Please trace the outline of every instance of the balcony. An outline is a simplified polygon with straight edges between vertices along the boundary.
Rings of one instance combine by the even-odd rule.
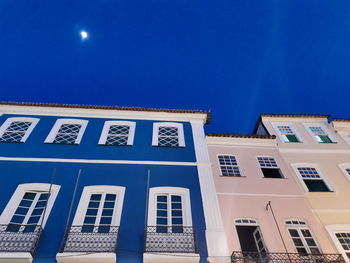
[[[0,225],[0,250],[1,254],[0,258],[9,258],[14,257],[17,262],[31,262],[37,248],[42,231],[42,227],[38,225]]]
[[[56,257],[59,262],[83,262],[107,262],[116,262],[116,253],[118,238],[119,226],[96,226],[91,229],[84,229],[84,226],[69,226],[65,233],[60,252]]]
[[[287,253],[266,253],[250,252],[246,252],[234,251],[231,256],[231,262],[234,263],[345,263],[345,262],[341,254],[309,254]]]
[[[177,226],[178,227],[166,226],[147,226],[145,233],[144,256],[144,262],[179,262],[179,260],[182,262],[199,262],[199,254],[198,256],[195,234],[193,227]]]

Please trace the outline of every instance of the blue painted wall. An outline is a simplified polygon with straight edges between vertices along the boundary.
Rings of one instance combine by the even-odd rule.
[[[90,159],[104,159],[127,160],[147,160],[170,161],[196,161],[194,150],[192,131],[190,123],[185,122],[183,123],[186,147],[182,148],[178,148],[156,147],[152,146],[152,141],[153,123],[160,121],[137,120],[136,123],[134,142],[134,146],[104,146],[98,145],[98,143],[102,130],[105,121],[114,120],[119,120],[117,119],[78,118],[76,119],[81,119],[88,120],[89,122],[79,145],[71,145],[45,144],[44,142],[56,121],[59,117],[43,116],[15,115],[4,115],[0,117],[1,125],[8,117],[27,117],[40,118],[40,120],[30,135],[25,144],[1,144],[0,152],[6,153],[6,156],[17,157],[57,158]]]
[[[83,169],[74,205],[73,214],[70,220],[72,222],[84,185],[114,185],[126,187],[120,227],[119,242],[117,259],[119,263],[142,262],[142,257],[144,242],[144,233],[146,210],[146,186],[148,168],[151,172],[150,187],[167,186],[189,188],[190,193],[193,225],[197,234],[198,246],[202,262],[206,262],[205,223],[197,170],[196,166],[142,165],[120,164],[93,164],[40,162],[0,161],[0,169],[2,177],[0,207],[2,212],[19,183],[50,183],[53,168],[57,169],[55,183],[61,187],[45,228],[36,254],[35,263],[44,263],[56,262],[54,258],[59,249],[63,236],[78,169]],[[190,124],[184,123],[186,148],[164,148],[151,146],[153,121],[137,121],[134,144],[133,146],[98,146],[97,144],[105,119],[90,119],[80,145],[56,145],[44,144],[45,139],[57,118],[53,117],[39,117],[40,121],[24,144],[0,143],[0,156],[59,158],[91,159],[140,160],[176,161],[195,161],[195,157]],[[8,117],[15,116],[1,116],[1,124]]]

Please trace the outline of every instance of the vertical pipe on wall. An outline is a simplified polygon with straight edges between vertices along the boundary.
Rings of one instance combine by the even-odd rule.
[[[277,228],[282,242],[286,253],[288,254],[288,258],[289,256],[288,251],[287,249],[282,235],[278,224],[271,204],[271,201],[269,201],[266,206],[266,210],[269,211],[269,206],[275,223]]]

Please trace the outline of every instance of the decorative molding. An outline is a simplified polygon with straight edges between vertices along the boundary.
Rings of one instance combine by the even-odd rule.
[[[295,198],[302,198],[305,196],[303,195],[295,195],[277,194],[268,194],[260,193],[262,194],[254,193],[232,193],[222,192],[218,192],[217,195],[237,196],[243,196],[260,197],[278,197]]]
[[[182,123],[166,122],[157,122],[153,123],[152,142],[152,146],[158,146],[159,134],[159,128],[162,127],[176,127],[178,131],[178,146],[181,147],[185,147],[185,142],[184,135],[183,124]]]
[[[88,207],[90,199],[89,199],[92,194],[98,194],[102,193],[111,194],[116,194],[116,198],[114,206],[112,219],[111,226],[119,226],[122,212],[125,191],[125,187],[120,186],[104,185],[95,185],[91,186],[85,186],[82,193],[73,221],[72,225],[83,225],[84,218],[86,214]],[[96,215],[97,218],[101,215]],[[99,208],[100,212],[103,210]]]
[[[175,112],[149,111],[125,110],[86,108],[57,107],[53,106],[48,107],[36,106],[0,105],[0,114],[34,115],[41,116],[51,116],[68,117],[99,118],[114,119],[137,120],[146,120],[169,121],[183,121],[187,122],[195,120],[200,121],[202,124],[206,124],[209,119],[208,117],[208,113],[204,112]]]
[[[127,145],[133,145],[134,138],[136,125],[136,122],[124,121],[105,121],[101,134],[98,144],[101,145],[105,145],[106,143],[107,138],[109,134],[109,132],[110,126],[115,125],[122,125],[129,126],[129,131],[128,136]]]
[[[20,184],[15,191],[7,204],[0,217],[0,224],[8,224],[19,205],[26,191],[45,191],[49,192],[50,184],[44,183],[29,183],[27,184]],[[48,200],[46,210],[45,217],[46,218],[42,219],[43,214],[40,218],[39,222],[43,221],[42,222],[42,228],[44,228],[49,216],[54,203],[60,189],[60,185],[52,185],[51,190],[51,194]]]
[[[350,213],[350,209],[312,209],[311,211],[313,212],[320,213]]]
[[[217,196],[211,166],[206,139],[202,123],[198,121],[191,121],[196,158],[197,162],[208,164],[206,165],[198,165],[198,173],[199,179],[206,225],[206,237],[208,253],[208,257],[226,256],[230,255],[227,245],[227,239],[224,230]]]
[[[55,139],[59,130],[63,124],[80,124],[81,126],[78,133],[77,137],[74,144],[79,144],[81,140],[87,126],[88,122],[88,120],[76,119],[57,119],[49,134],[45,140],[45,143],[53,143],[53,142]]]
[[[2,137],[4,133],[5,133],[7,129],[11,124],[13,122],[17,122],[15,121],[22,122],[31,122],[31,124],[26,131],[24,135],[21,139],[20,142],[24,143],[27,139],[33,130],[35,126],[36,126],[40,119],[36,118],[20,117],[10,117],[12,118],[7,118],[5,122],[1,125],[0,130],[0,137]]]
[[[207,166],[212,164],[210,162],[206,163],[188,162],[182,162],[160,161],[145,161],[123,160],[109,160],[87,159],[74,159],[52,158],[38,158],[16,157],[0,157],[0,161],[13,161],[36,162],[58,162],[63,163],[61,162],[74,163],[88,163],[111,164],[121,164],[154,165],[162,165],[185,166],[200,166],[204,165]]]

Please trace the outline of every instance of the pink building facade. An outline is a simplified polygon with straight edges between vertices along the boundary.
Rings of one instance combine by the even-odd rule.
[[[319,220],[312,212],[309,202],[304,196],[304,191],[297,182],[291,167],[284,161],[278,149],[275,136],[241,135],[228,135],[212,134],[206,136],[216,190],[229,249],[232,254],[231,262],[246,262],[250,257],[253,262],[267,262],[274,259],[287,260],[291,257],[304,258],[305,262],[313,262],[316,253],[328,261],[321,262],[341,262],[342,258],[331,243]],[[272,253],[283,253],[278,255]]]

